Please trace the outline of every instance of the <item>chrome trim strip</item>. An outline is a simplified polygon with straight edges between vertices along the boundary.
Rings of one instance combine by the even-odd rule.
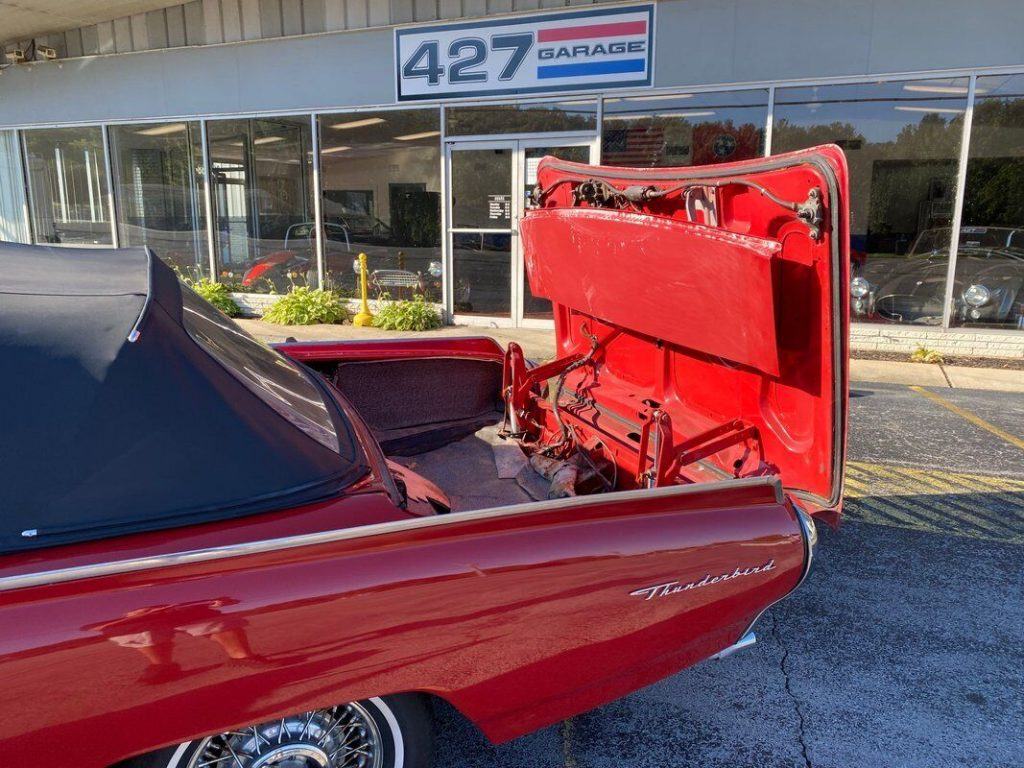
[[[951,230],[948,251],[946,279],[943,302],[942,329],[948,331],[951,325],[955,282],[959,258],[959,246],[963,216],[963,211],[967,178],[967,168],[970,160],[971,138],[977,91],[977,74],[972,74],[969,79],[966,106],[962,124],[961,143],[959,155],[953,206],[953,215],[950,226]]]
[[[153,282],[153,260],[155,257],[149,246],[143,246],[147,257],[147,291],[143,305],[135,322],[129,332],[126,338],[128,343],[135,343],[140,337],[141,326],[151,305],[154,287]]]
[[[113,172],[113,166],[111,154],[111,145],[109,133],[109,125],[103,124],[101,128],[101,135],[104,153],[104,167],[107,183],[106,198],[110,217],[111,239],[111,247],[116,248],[120,247],[120,237],[118,229],[118,216],[114,189],[116,181]]]
[[[475,335],[441,336],[422,338],[412,338],[408,336],[397,338],[333,339],[318,340],[273,342],[269,345],[274,348],[285,347],[301,348],[310,346],[335,345],[354,348],[360,345],[395,345],[415,343],[419,346],[429,347],[431,343],[436,342],[446,343],[452,341],[478,341],[483,340],[492,342],[497,350],[503,354],[504,350],[498,341],[494,337],[481,334]]]
[[[806,579],[811,570],[818,542],[818,536],[815,522],[811,516],[800,507],[794,503],[793,506],[796,511],[801,528],[802,537],[804,541],[805,549],[805,561],[803,571],[800,579],[791,592],[799,588]]]
[[[756,642],[756,634],[752,631],[748,631],[735,643],[710,657],[709,660],[721,660],[731,655],[736,652],[753,646]]]
[[[322,195],[322,181],[319,122],[319,116],[318,112],[312,112],[310,116],[311,130],[312,181],[314,209],[314,223],[316,228],[315,245],[315,250],[317,266],[317,286],[323,290],[326,270],[325,260],[324,223]]]
[[[761,477],[632,491],[624,491],[503,506],[467,512],[388,522],[335,530],[144,557],[31,573],[0,578],[0,592],[90,578],[143,571],[174,566],[199,563],[350,540],[454,524],[461,522],[568,509],[606,503],[627,502],[643,498],[685,496],[707,491],[770,486],[778,503],[782,501],[782,489],[777,477]]]

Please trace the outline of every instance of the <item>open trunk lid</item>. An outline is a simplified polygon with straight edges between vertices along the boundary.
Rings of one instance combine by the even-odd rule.
[[[787,489],[814,513],[840,512],[846,428],[848,310],[847,302],[848,242],[847,172],[843,153],[833,145],[758,160],[694,168],[633,169],[590,166],[546,158],[539,165],[535,204],[520,224],[531,291],[553,302],[559,359],[591,355],[593,363],[567,372],[560,401],[566,414],[636,452],[637,484],[659,485],[673,480],[668,474],[691,479],[778,473]]]

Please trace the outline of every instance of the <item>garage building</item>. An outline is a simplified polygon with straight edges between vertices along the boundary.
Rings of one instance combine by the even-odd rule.
[[[530,292],[515,231],[533,188],[537,160],[548,153],[581,162],[637,166],[677,166],[729,162],[832,142],[844,148],[851,168],[853,345],[906,351],[917,346],[988,356],[1024,355],[1024,4],[1016,1],[664,0],[650,3],[591,3],[560,0],[200,0],[183,4],[141,0],[24,0],[0,10],[0,240],[68,245],[149,245],[184,276],[225,282],[251,308],[295,284],[354,288],[353,258],[365,251],[378,288],[398,297],[423,291],[457,323],[544,328],[552,323],[550,304]]]

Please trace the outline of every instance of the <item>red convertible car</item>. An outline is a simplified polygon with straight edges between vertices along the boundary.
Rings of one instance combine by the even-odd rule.
[[[0,248],[0,341],[5,438],[0,453],[3,505],[0,521],[0,763],[6,768],[140,766],[167,768],[421,768],[431,761],[431,699],[444,699],[498,743],[602,704],[703,660],[750,645],[759,614],[794,590],[808,573],[816,540],[814,518],[838,521],[846,420],[847,255],[846,169],[838,148],[823,149],[710,168],[629,170],[543,160],[533,208],[520,224],[532,290],[554,302],[558,357],[538,366],[484,338],[298,343],[268,348],[199,298],[145,249],[101,250],[6,245]]]

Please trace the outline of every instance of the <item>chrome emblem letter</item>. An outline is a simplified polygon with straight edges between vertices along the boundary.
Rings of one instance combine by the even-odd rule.
[[[640,597],[649,600],[660,597],[664,597],[726,581],[742,577],[773,570],[776,568],[773,558],[763,565],[744,568],[736,567],[733,572],[712,577],[710,573],[706,574],[701,580],[684,583],[680,581],[672,581],[635,590],[630,592],[630,596]]]

